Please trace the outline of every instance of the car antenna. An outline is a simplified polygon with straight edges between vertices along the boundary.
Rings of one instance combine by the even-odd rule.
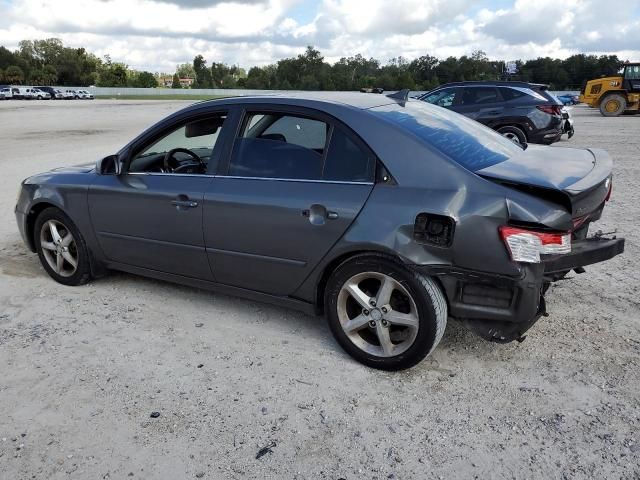
[[[403,104],[407,102],[409,98],[410,89],[403,89],[395,93],[386,95],[387,97],[398,101]]]

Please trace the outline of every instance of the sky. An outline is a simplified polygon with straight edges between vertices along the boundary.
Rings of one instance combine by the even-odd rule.
[[[384,61],[400,56],[411,59],[427,54],[442,58],[467,54],[483,49],[492,60],[528,59],[543,56],[563,58],[576,53],[615,54],[625,60],[640,61],[640,0],[625,0],[608,4],[601,0],[265,0],[0,0],[0,43],[13,51],[21,39],[61,38],[66,46],[83,47],[100,56],[109,54],[114,61],[122,61],[134,69],[173,73],[177,64],[191,62],[195,55],[202,54],[209,63],[216,61],[248,67],[273,63],[279,59],[302,53],[307,45],[315,45],[330,63],[358,53]]]

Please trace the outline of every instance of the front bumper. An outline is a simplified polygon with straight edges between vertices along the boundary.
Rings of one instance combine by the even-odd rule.
[[[33,251],[33,242],[28,239],[27,226],[27,215],[18,209],[18,207],[16,204],[15,213],[17,225],[23,241],[29,248],[29,249]]]
[[[521,338],[546,311],[544,294],[550,283],[563,278],[570,270],[582,271],[582,267],[611,259],[624,251],[624,239],[592,237],[588,239],[573,242],[571,254],[548,256],[539,264],[520,264],[522,275],[516,278],[484,272],[466,271],[462,269],[415,267],[425,273],[438,278],[445,291],[448,301],[450,316],[462,322],[471,330],[486,339],[499,342],[509,342]]]

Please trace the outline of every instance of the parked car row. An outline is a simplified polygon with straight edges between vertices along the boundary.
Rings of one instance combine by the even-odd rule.
[[[0,85],[0,100],[16,99],[31,100],[70,99],[94,99],[94,97],[88,90],[60,89],[54,87],[44,86],[31,87],[27,86],[20,86]]]

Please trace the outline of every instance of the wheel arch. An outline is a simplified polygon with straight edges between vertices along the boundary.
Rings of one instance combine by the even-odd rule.
[[[495,131],[499,133],[498,131],[499,129],[507,127],[516,128],[521,131],[524,136],[526,141],[528,142],[529,140],[529,136],[527,132],[527,130],[525,126],[521,124],[512,122],[503,122],[492,127]]]
[[[616,90],[608,90],[601,93],[597,100],[597,104],[596,105],[598,106],[609,96],[614,94],[623,96],[626,100],[628,97],[628,93],[626,90],[622,89],[618,89]]]
[[[59,209],[68,215],[68,213],[58,204],[48,199],[43,199],[32,204],[26,215],[26,237],[28,242],[28,246],[31,251],[35,253],[36,249],[34,235],[35,222],[39,215],[46,209],[52,207]]]
[[[409,269],[411,264],[403,260],[401,256],[391,250],[370,248],[361,248],[340,253],[327,262],[318,278],[315,285],[314,300],[314,304],[315,310],[318,315],[323,315],[324,313],[326,286],[331,275],[344,263],[351,260],[356,257],[377,256],[385,258]],[[447,292],[438,277],[434,275],[433,279],[440,288],[444,296],[447,303],[449,303]]]

